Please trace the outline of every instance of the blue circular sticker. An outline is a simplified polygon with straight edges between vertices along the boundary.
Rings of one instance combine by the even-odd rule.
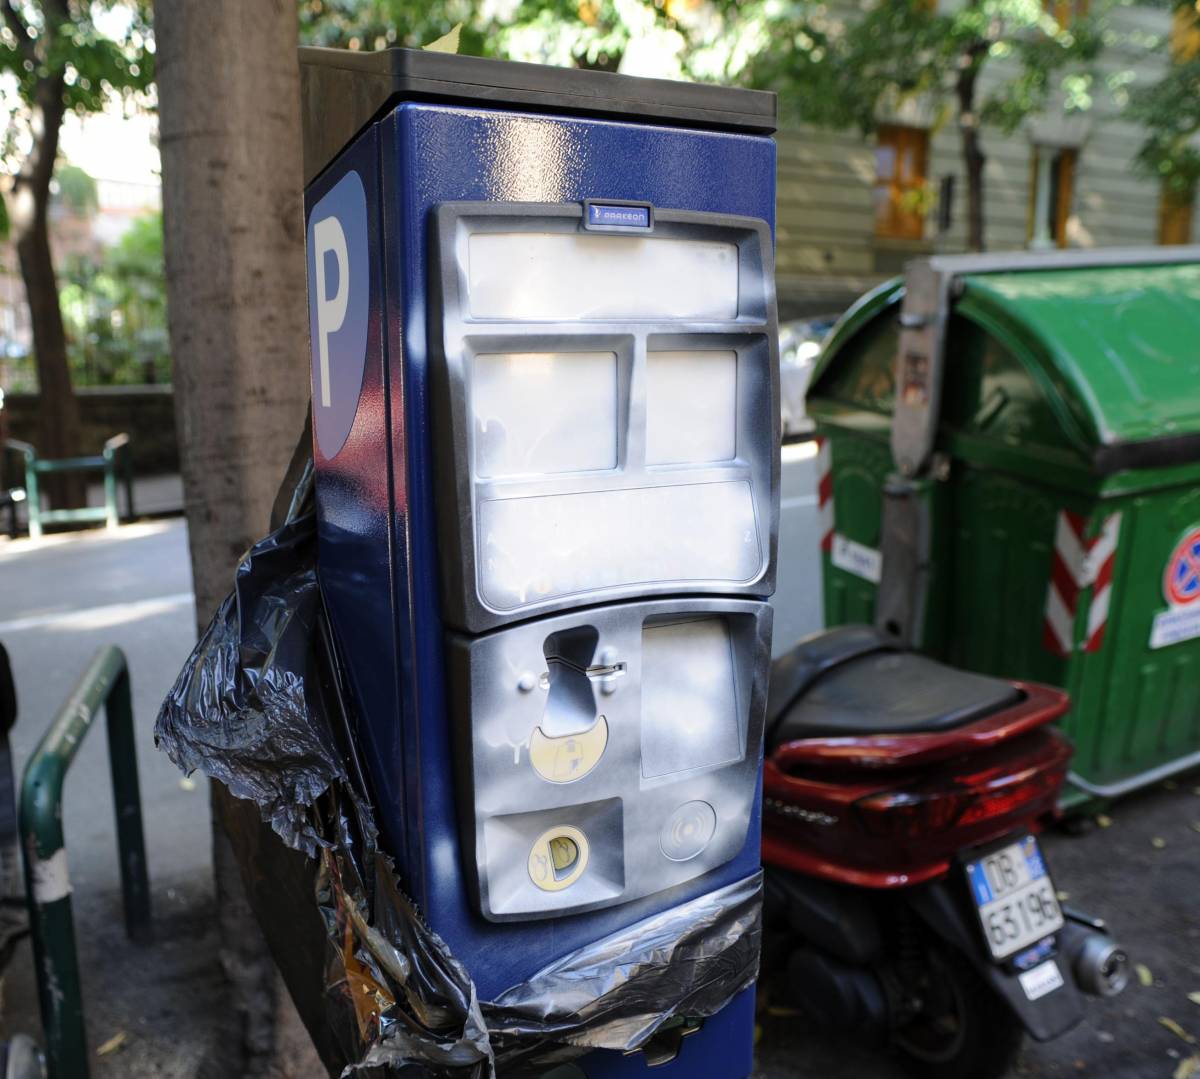
[[[312,398],[314,431],[318,450],[328,460],[342,449],[356,416],[363,378],[368,328],[370,289],[366,194],[358,172],[349,170],[312,208],[307,227],[308,282],[312,363]]]

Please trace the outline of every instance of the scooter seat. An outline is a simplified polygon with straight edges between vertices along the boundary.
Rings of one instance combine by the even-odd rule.
[[[960,727],[1021,701],[1021,691],[1006,681],[950,667],[900,647],[868,626],[840,627],[807,639],[773,663],[768,705],[767,745],[770,750],[786,742],[815,737],[860,737],[873,735],[945,731]]]

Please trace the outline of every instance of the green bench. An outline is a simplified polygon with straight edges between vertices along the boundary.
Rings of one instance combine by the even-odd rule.
[[[135,516],[132,463],[129,434],[121,433],[107,440],[100,455],[56,459],[39,458],[36,449],[30,444],[14,439],[5,439],[5,447],[23,457],[29,536],[34,539],[41,537],[45,525],[68,524],[104,521],[109,529],[115,529],[120,523],[118,504],[118,480],[124,485],[126,498],[126,518]],[[103,472],[104,486],[104,505],[48,510],[41,507],[39,480],[40,476],[79,471],[88,472]]]

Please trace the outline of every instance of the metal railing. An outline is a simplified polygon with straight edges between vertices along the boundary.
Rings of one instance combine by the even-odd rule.
[[[88,1079],[88,1053],[62,816],[63,788],[68,770],[101,708],[105,713],[115,809],[119,860],[127,935],[134,938],[150,928],[150,900],[135,749],[130,682],[125,656],[117,647],[100,648],[47,730],[25,769],[18,810],[40,1007],[45,1033],[50,1079]]]
[[[121,433],[107,440],[101,454],[59,459],[47,459],[39,457],[35,448],[30,444],[14,439],[5,440],[5,448],[20,455],[24,463],[25,487],[24,492],[27,503],[29,535],[33,540],[40,537],[46,525],[104,521],[109,529],[115,529],[120,521],[118,502],[118,478],[125,488],[127,516],[131,519],[135,514],[132,462],[129,434]],[[39,477],[48,475],[81,472],[103,472],[104,505],[49,510],[41,509]]]

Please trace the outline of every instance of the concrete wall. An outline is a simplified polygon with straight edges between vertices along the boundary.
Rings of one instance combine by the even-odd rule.
[[[170,386],[120,386],[77,389],[83,429],[81,449],[84,454],[98,454],[106,439],[121,432],[129,432],[135,469],[138,474],[147,475],[178,472],[179,464],[173,405],[173,394]],[[37,445],[39,396],[35,394],[7,394],[4,399],[4,415],[7,425],[7,435]]]

